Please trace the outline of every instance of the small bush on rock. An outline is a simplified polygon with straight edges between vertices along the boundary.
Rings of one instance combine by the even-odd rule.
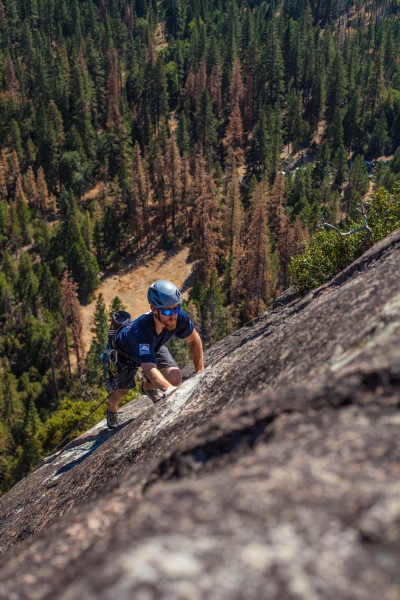
[[[308,243],[304,239],[305,251],[302,255],[292,258],[289,270],[296,279],[299,292],[303,295],[309,291],[316,288],[330,280],[362,254],[363,250],[364,231],[358,232],[348,237],[341,237],[337,232],[322,230],[315,234]],[[391,195],[385,188],[381,187],[369,198],[368,225],[373,233],[373,245],[400,227],[400,182],[398,182]],[[345,231],[350,231],[360,225],[349,219],[349,225]]]

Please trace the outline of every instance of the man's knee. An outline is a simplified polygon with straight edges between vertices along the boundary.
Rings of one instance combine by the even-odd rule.
[[[171,369],[168,374],[167,379],[172,386],[177,386],[181,384],[182,378],[180,370],[177,368],[171,368]]]

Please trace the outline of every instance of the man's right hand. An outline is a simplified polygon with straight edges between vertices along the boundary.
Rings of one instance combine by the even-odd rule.
[[[178,388],[174,386],[170,386],[163,392],[162,397],[163,398],[165,398],[172,394],[172,393]]]

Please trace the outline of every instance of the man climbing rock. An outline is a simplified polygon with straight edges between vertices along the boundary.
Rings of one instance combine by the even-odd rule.
[[[172,282],[161,280],[152,284],[148,291],[148,300],[151,310],[120,329],[116,335],[117,365],[118,372],[125,375],[117,379],[119,387],[108,399],[107,424],[110,429],[117,427],[119,423],[117,408],[121,400],[135,385],[135,375],[137,367],[141,365],[147,379],[141,383],[141,392],[145,394],[155,403],[171,394],[181,382],[181,374],[178,366],[165,346],[166,342],[173,336],[187,340],[196,374],[204,369],[202,343],[199,335],[189,317],[181,308],[182,294]]]

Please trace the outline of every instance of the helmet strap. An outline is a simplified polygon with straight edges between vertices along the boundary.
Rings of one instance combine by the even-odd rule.
[[[160,322],[161,323],[165,326],[165,324],[161,321],[160,316],[160,309],[157,309],[157,314],[153,313],[153,314]]]

